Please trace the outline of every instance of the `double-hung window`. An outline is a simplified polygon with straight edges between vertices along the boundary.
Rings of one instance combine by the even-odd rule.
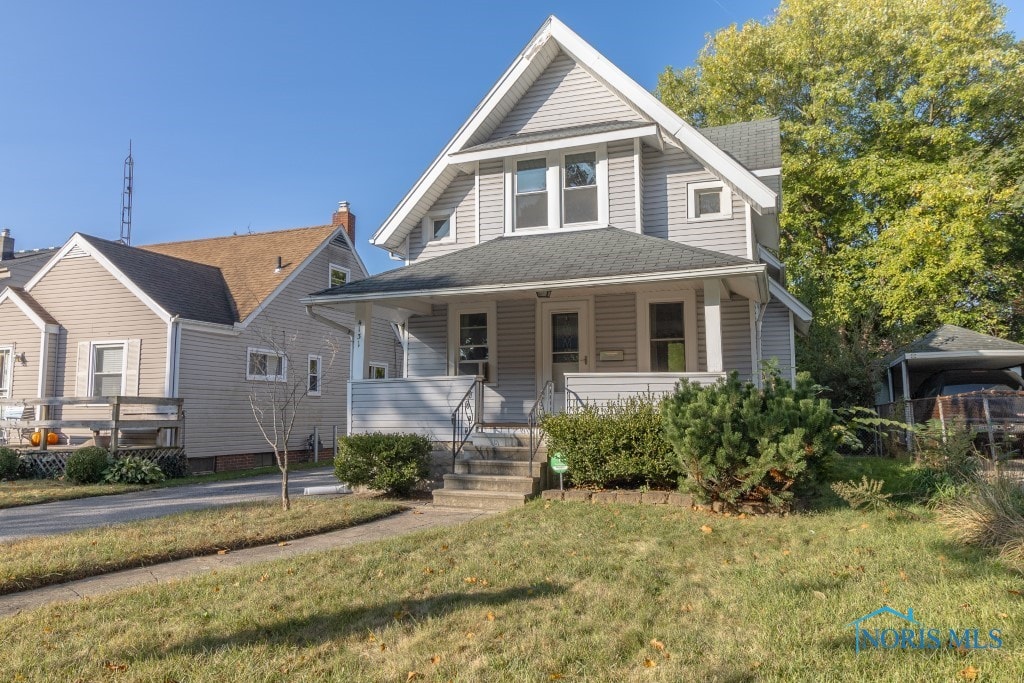
[[[449,328],[450,372],[455,375],[481,376],[488,382],[494,382],[496,378],[496,361],[495,342],[496,304],[485,304],[481,306],[452,306],[449,312]]]
[[[334,264],[329,264],[329,286],[333,287],[345,285],[350,279],[350,269]]]
[[[95,397],[104,397],[115,396],[123,394],[125,366],[125,343],[111,343],[109,344],[95,344],[92,348],[91,395]]]
[[[0,347],[0,398],[10,398],[11,394],[13,367],[13,348],[9,347]]]
[[[318,355],[308,355],[307,378],[307,395],[316,397],[321,396],[322,388],[322,357]]]
[[[683,302],[659,302],[649,304],[650,371],[655,372],[686,372],[684,306]]]
[[[602,144],[595,148],[553,151],[540,155],[523,157],[506,161],[506,231],[511,232],[608,225],[608,176],[606,147]]]
[[[284,355],[270,349],[248,348],[246,380],[285,382],[287,378],[287,362]]]
[[[522,160],[516,161],[515,179],[515,227],[520,228],[532,228],[548,226],[547,159],[544,157],[533,159]]]

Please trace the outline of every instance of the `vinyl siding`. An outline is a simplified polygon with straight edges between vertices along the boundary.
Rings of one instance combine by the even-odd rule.
[[[636,201],[634,157],[632,139],[607,144],[609,191],[609,221],[612,226],[628,230],[636,230]]]
[[[455,212],[455,231],[456,241],[450,242],[429,241],[429,235],[424,233],[422,222],[410,232],[410,262],[433,257],[456,251],[476,243],[476,202],[475,175],[460,174],[449,185],[425,215],[429,216],[436,213]]]
[[[408,335],[408,377],[413,378],[446,376],[447,372],[447,307],[443,305],[434,305],[430,316],[412,316],[407,323]]]
[[[473,383],[472,377],[414,378],[406,380],[358,381],[350,383],[353,404],[351,433],[388,432],[409,432],[423,434],[435,441],[450,441],[452,437],[452,425],[449,417]]]
[[[594,365],[597,372],[637,372],[637,315],[636,296],[632,293],[600,295],[595,297],[595,347],[598,355]],[[611,351],[622,350],[624,357],[622,361],[600,361],[600,351]]]
[[[738,371],[741,380],[752,380],[751,334],[750,323],[750,311],[748,299],[737,297],[730,300],[721,301],[723,350],[723,365],[726,372]]]
[[[697,161],[681,150],[666,146],[664,153],[645,146],[643,150],[643,181],[644,193],[643,216],[645,234],[666,238],[693,246],[747,258],[748,252],[745,203],[733,192],[733,209],[731,219],[687,220],[688,183],[715,180]]]
[[[517,300],[513,301],[498,301],[497,306],[497,326],[498,384],[493,387],[487,386],[485,392],[485,419],[490,422],[524,422],[537,394],[535,345],[536,341],[536,303],[532,300]]]
[[[504,162],[500,159],[481,162],[479,166],[480,181],[479,185],[480,225],[480,241],[482,242],[502,236],[504,232]]]
[[[302,450],[315,425],[326,435],[335,424],[344,434],[347,420],[347,382],[349,378],[351,340],[347,334],[318,322],[307,316],[299,300],[310,292],[324,288],[328,275],[328,264],[333,263],[350,268],[354,278],[359,269],[353,254],[345,249],[329,245],[237,337],[219,335],[187,328],[182,330],[178,394],[185,399],[186,412],[185,447],[190,458],[246,453],[263,453],[272,450],[260,433],[249,403],[250,390],[261,385],[246,381],[247,351],[248,347],[266,348],[268,338],[279,340],[287,334],[286,346],[289,357],[288,382],[306,378],[307,355],[313,354],[322,356],[322,396],[303,398],[289,444],[289,449]],[[401,375],[401,359],[397,340],[389,324],[375,319],[370,340],[370,362],[388,364],[389,376]],[[328,315],[350,328],[353,324],[352,314],[334,313]]]
[[[13,301],[8,300],[0,304],[0,346],[13,347],[12,353],[20,356],[24,354],[26,362],[23,364],[17,360],[12,363],[11,392],[5,400],[21,400],[38,397],[38,376],[40,364],[41,343],[41,331],[18,307]]]
[[[637,120],[642,118],[623,101],[592,76],[565,53],[559,53],[528,89],[491,135],[491,139],[503,138],[513,134],[537,132],[592,123],[621,120]]]
[[[772,301],[767,305],[761,324],[761,335],[762,357],[766,360],[772,358],[778,358],[779,369],[783,377],[791,379],[793,371],[791,360],[792,349],[791,342],[792,324],[789,310],[782,304],[777,301]]]

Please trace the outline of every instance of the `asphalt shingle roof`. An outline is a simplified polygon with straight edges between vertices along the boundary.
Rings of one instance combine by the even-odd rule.
[[[58,250],[56,248],[14,252],[14,258],[0,261],[0,272],[7,271],[9,277],[0,278],[0,288],[5,286],[16,287],[22,287],[41,269]]]
[[[752,261],[611,227],[570,232],[500,237],[468,248],[316,293],[311,296],[386,293],[398,295],[426,290],[453,289],[493,285],[510,285],[587,278],[595,278],[747,265]]]
[[[748,169],[753,170],[772,168],[780,168],[782,164],[779,119],[772,118],[699,129],[700,133]]]
[[[986,351],[1001,351],[1024,352],[1024,345],[1020,344],[953,325],[942,325],[926,335],[912,342],[901,350],[904,353],[944,352],[973,351],[977,350]]]

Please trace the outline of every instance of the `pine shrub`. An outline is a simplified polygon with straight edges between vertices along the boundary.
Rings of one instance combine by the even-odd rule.
[[[758,500],[779,508],[792,498],[796,489],[819,481],[835,453],[841,433],[829,401],[818,397],[818,387],[803,373],[794,387],[775,372],[769,372],[762,389],[740,381],[735,371],[723,382],[705,387],[684,380],[680,382],[675,393],[664,400],[662,411],[667,436],[686,476],[682,486],[704,502],[720,501],[730,506],[744,500]]]

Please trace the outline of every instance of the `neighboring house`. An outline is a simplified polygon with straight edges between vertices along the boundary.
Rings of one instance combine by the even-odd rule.
[[[532,39],[376,233],[370,242],[406,259],[405,267],[309,296],[312,310],[355,312],[359,320],[381,315],[402,326],[407,351],[405,379],[374,385],[352,374],[350,431],[420,431],[460,449],[466,433],[525,427],[540,411],[568,409],[625,395],[669,392],[681,377],[708,384],[732,371],[757,382],[762,361],[775,358],[785,377],[794,377],[794,332],[806,332],[811,312],[785,290],[784,270],[778,258],[781,159],[777,119],[698,130],[678,117],[553,16]]]
[[[185,408],[184,445],[194,471],[269,465],[268,447],[258,429],[247,397],[260,382],[286,381],[300,377],[309,394],[302,403],[289,448],[304,453],[307,438],[318,425],[328,446],[331,426],[345,427],[350,340],[345,332],[307,316],[299,300],[312,289],[367,277],[366,269],[353,248],[355,217],[343,202],[331,225],[135,247],[77,233],[22,287],[5,287],[0,293],[0,354],[6,373],[3,399],[16,401],[33,398],[110,396],[181,397]],[[378,319],[373,326],[378,335],[368,357],[381,377],[401,372],[402,351],[389,323]],[[77,440],[90,435],[70,428],[63,433]],[[334,320],[343,328],[354,324],[341,313]],[[288,356],[289,365],[278,356],[281,350]],[[67,407],[62,418],[73,419]]]
[[[57,250],[56,248],[37,249],[18,252],[14,250],[15,241],[8,228],[0,231],[0,290],[4,287],[21,287],[40,270]]]

